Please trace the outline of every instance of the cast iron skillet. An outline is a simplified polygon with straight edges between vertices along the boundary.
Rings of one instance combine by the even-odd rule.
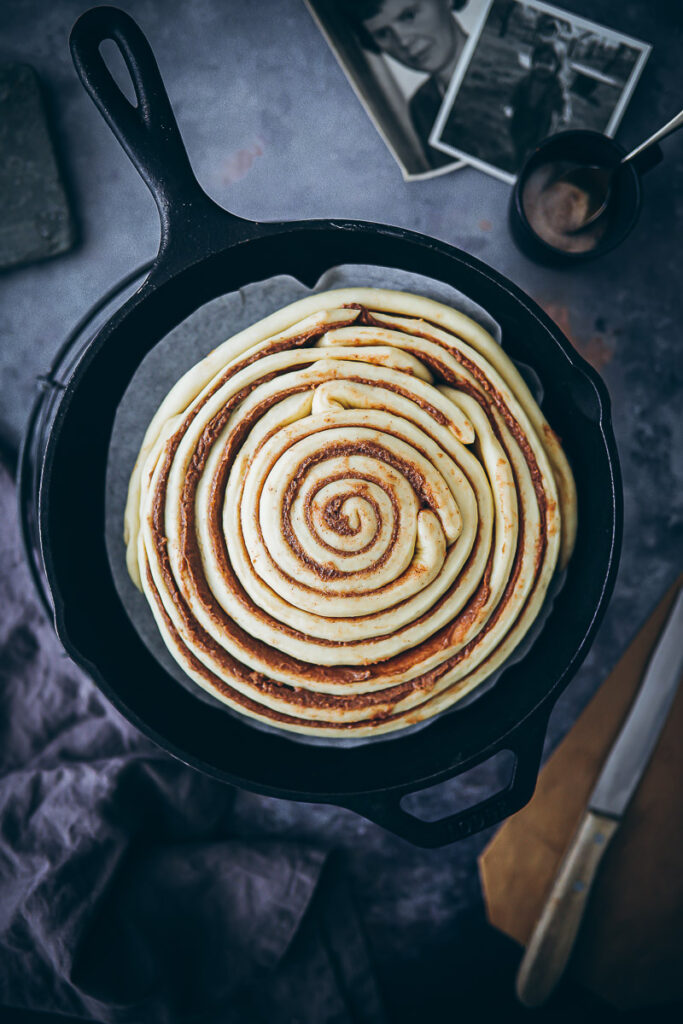
[[[471,256],[437,240],[399,228],[354,221],[323,220],[257,224],[227,213],[206,196],[194,178],[152,51],[137,25],[122,11],[103,6],[85,13],[70,36],[73,58],[81,80],[154,195],[161,217],[161,243],[157,258],[142,288],[101,328],[68,382],[46,448],[39,494],[42,553],[53,598],[57,632],[70,656],[88,673],[123,714],[164,749],[194,767],[235,785],[283,798],[332,803],[349,808],[420,846],[437,847],[481,830],[524,806],[533,792],[550,708],[586,655],[613,587],[621,533],[622,504],[617,456],[609,419],[609,401],[602,382],[537,306],[515,286]],[[448,282],[491,311],[501,324],[507,353],[535,367],[545,387],[544,410],[562,438],[577,479],[580,522],[577,547],[551,615],[528,656],[505,672],[494,688],[467,707],[441,717],[411,734],[351,748],[313,746],[260,730],[197,699],[168,676],[140,640],[116,593],[105,550],[104,506],[107,451],[117,406],[140,361],[156,342],[203,303],[253,281],[287,272],[311,287],[327,268],[342,263],[368,263],[406,269]],[[515,754],[515,771],[507,788],[471,808],[435,822],[421,821],[401,808],[401,797],[466,771],[506,748]],[[135,87],[137,106],[133,108],[115,84],[97,48],[107,38],[119,45]]]

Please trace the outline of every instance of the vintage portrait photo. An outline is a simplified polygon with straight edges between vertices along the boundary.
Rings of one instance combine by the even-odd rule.
[[[431,145],[511,183],[525,159],[541,140],[555,132],[574,128],[593,129],[613,136],[652,47],[647,44],[534,0],[491,0],[477,35],[470,36],[430,136]]]
[[[305,0],[309,8],[369,115],[398,162],[406,179],[432,176],[462,166],[462,159],[431,145],[429,140],[450,83],[456,75],[467,52],[469,38],[478,32],[488,7],[488,0]]]

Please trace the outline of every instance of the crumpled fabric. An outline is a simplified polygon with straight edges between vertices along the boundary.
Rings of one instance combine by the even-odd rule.
[[[23,558],[16,518],[14,485],[5,467],[0,465],[0,1005],[65,1014],[106,1022],[243,1024],[381,1022],[385,1020],[365,941],[339,866],[322,845],[239,837],[230,832],[234,790],[187,767],[159,750],[112,708],[90,680],[68,660],[38,604]]]

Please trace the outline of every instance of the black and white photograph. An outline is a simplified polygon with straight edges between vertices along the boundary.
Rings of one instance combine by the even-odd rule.
[[[548,135],[567,129],[590,129],[612,136],[616,130],[651,50],[648,44],[545,4],[523,0],[493,0],[489,5],[479,34],[470,36],[430,136],[432,146],[511,183],[528,155]]]
[[[462,159],[430,145],[429,138],[450,83],[462,64],[472,35],[477,33],[487,9],[487,0],[305,0],[308,6],[369,115],[399,164],[405,179],[429,177],[464,166]]]

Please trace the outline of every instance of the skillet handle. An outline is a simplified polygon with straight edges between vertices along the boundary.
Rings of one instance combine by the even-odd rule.
[[[510,735],[476,762],[469,764],[465,770],[475,767],[501,751],[508,750],[513,753],[515,760],[512,776],[506,788],[471,807],[436,821],[425,821],[406,811],[400,804],[404,796],[420,790],[404,789],[352,797],[342,802],[346,807],[415,845],[424,848],[437,848],[468,837],[500,822],[522,808],[530,799],[534,791],[540,765],[549,712],[544,708],[521,725]]]
[[[115,7],[103,6],[86,11],[76,22],[70,36],[70,48],[76,70],[85,88],[152,193],[158,207],[161,221],[160,261],[170,246],[171,237],[184,239],[185,247],[194,237],[198,245],[217,236],[224,245],[248,233],[249,222],[227,212],[211,200],[201,188],[192,170],[152,49],[138,25],[127,13]],[[134,86],[138,106],[132,105],[114,80],[100,52],[100,44],[106,40],[113,40],[122,55]]]

